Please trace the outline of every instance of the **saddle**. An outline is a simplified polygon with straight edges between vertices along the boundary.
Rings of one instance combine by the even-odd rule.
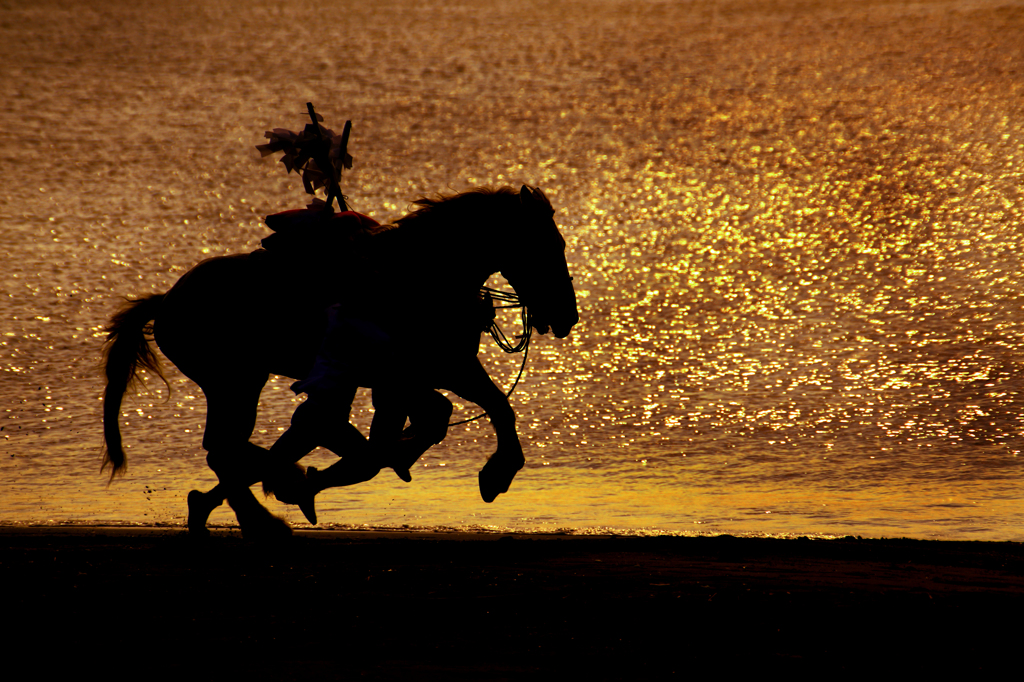
[[[270,270],[264,270],[269,279],[288,289],[297,284],[304,293],[299,299],[318,310],[336,303],[367,287],[366,278],[371,269],[365,260],[365,240],[380,223],[367,216],[353,211],[329,213],[316,209],[295,209],[267,216],[264,222],[275,233],[261,240],[262,249],[251,254],[255,262]]]
[[[328,213],[322,210],[305,208],[286,211],[265,217],[265,224],[275,233],[261,240],[262,247],[270,252],[282,254],[297,254],[304,257],[329,251],[346,250],[356,238],[379,226],[378,222],[368,216],[352,211]]]

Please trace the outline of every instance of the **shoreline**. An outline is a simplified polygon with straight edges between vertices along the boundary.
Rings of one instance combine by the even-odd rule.
[[[981,533],[978,537],[950,535],[915,536],[911,535],[859,534],[819,531],[780,531],[776,532],[728,529],[695,531],[663,529],[654,527],[564,526],[555,528],[478,525],[347,524],[322,522],[314,527],[303,520],[286,519],[293,533],[327,536],[331,534],[362,536],[367,534],[422,535],[429,537],[462,536],[482,539],[493,536],[510,536],[526,538],[701,538],[730,537],[742,539],[837,541],[842,540],[899,540],[942,543],[1024,544],[1024,539],[993,537]],[[113,533],[147,532],[164,533],[188,533],[184,522],[159,522],[143,523],[120,520],[108,521],[8,521],[0,520],[0,535],[6,532],[56,532],[61,531],[91,533],[109,531]],[[206,528],[212,532],[241,534],[238,523],[208,523]]]
[[[300,530],[288,541],[267,546],[242,539],[239,531],[214,529],[208,539],[191,538],[179,528],[0,526],[0,571],[8,592],[8,621],[19,624],[9,651],[63,651],[78,671],[107,665],[104,651],[167,675],[206,679],[244,672],[281,679],[480,679],[517,679],[555,671],[612,680],[652,673],[661,677],[705,671],[821,670],[874,671],[890,656],[908,671],[992,671],[1015,656],[1018,629],[1005,623],[1024,603],[1024,543],[847,538],[832,540],[713,537],[648,537]]]
[[[835,535],[824,533],[775,533],[709,532],[691,533],[667,531],[662,532],[630,529],[581,529],[587,532],[570,532],[579,529],[540,531],[499,528],[457,528],[444,526],[434,527],[395,527],[379,526],[334,528],[321,526],[315,527],[291,527],[293,536],[339,540],[375,538],[438,539],[487,541],[508,538],[547,540],[627,539],[632,540],[691,540],[725,538],[738,540],[791,542],[800,541],[832,542],[843,541],[923,543],[939,545],[1003,545],[1024,547],[1024,541],[1010,540],[974,540],[896,536]],[[133,536],[137,535],[188,536],[187,525],[179,524],[85,523],[68,522],[54,523],[6,523],[0,520],[0,536],[46,534]],[[242,537],[240,528],[233,524],[208,524],[211,536]]]

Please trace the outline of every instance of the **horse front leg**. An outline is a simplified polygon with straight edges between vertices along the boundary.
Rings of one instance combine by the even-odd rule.
[[[503,391],[492,380],[476,357],[463,370],[447,380],[445,387],[465,399],[475,403],[485,411],[496,433],[498,444],[496,452],[490,457],[478,476],[481,495],[485,502],[490,503],[500,494],[507,492],[516,474],[526,463],[516,426],[516,415]]]

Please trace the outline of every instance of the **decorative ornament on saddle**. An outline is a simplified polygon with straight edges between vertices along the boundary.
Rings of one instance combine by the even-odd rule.
[[[365,232],[379,226],[378,222],[368,216],[351,210],[340,186],[343,170],[352,168],[354,158],[347,152],[352,126],[347,120],[341,135],[320,125],[324,119],[316,112],[312,103],[306,103],[310,121],[300,133],[280,128],[265,132],[268,143],[256,146],[263,157],[279,152],[284,153],[280,160],[287,170],[300,175],[306,192],[313,197],[306,208],[290,210],[266,216],[265,223],[274,233],[261,241],[263,248],[283,260],[285,267],[306,279],[313,277],[312,291],[318,292],[319,308],[334,301],[339,291],[353,283],[329,274],[348,271],[336,259],[356,257],[357,249],[347,248]],[[321,199],[315,192],[324,189],[325,198]],[[333,210],[336,198],[340,211]]]
[[[308,208],[313,209],[319,208],[331,213],[334,199],[338,199],[340,208],[348,210],[346,197],[341,193],[340,184],[343,168],[352,169],[353,159],[347,150],[351,129],[351,120],[346,121],[342,134],[337,136],[332,130],[319,126],[324,119],[316,112],[312,103],[307,103],[307,109],[311,120],[300,133],[278,128],[271,131],[266,131],[265,136],[270,142],[256,147],[263,157],[281,151],[285,152],[281,160],[289,173],[293,171],[301,175],[305,191],[314,197]],[[326,201],[315,196],[316,189],[326,188]]]

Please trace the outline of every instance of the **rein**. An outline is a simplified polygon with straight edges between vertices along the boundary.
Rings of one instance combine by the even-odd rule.
[[[511,396],[518,384],[524,372],[528,356],[528,349],[532,334],[532,329],[529,312],[526,306],[514,292],[507,292],[487,287],[480,287],[481,293],[488,299],[505,303],[494,307],[498,309],[521,308],[521,322],[523,326],[523,334],[516,336],[518,342],[513,344],[499,327],[496,320],[492,320],[487,331],[498,346],[506,353],[510,354],[519,352],[523,352],[523,359],[517,376],[511,387],[506,394],[506,398]],[[452,423],[447,426],[455,426],[475,421],[485,416],[487,412],[483,412],[475,417]]]

